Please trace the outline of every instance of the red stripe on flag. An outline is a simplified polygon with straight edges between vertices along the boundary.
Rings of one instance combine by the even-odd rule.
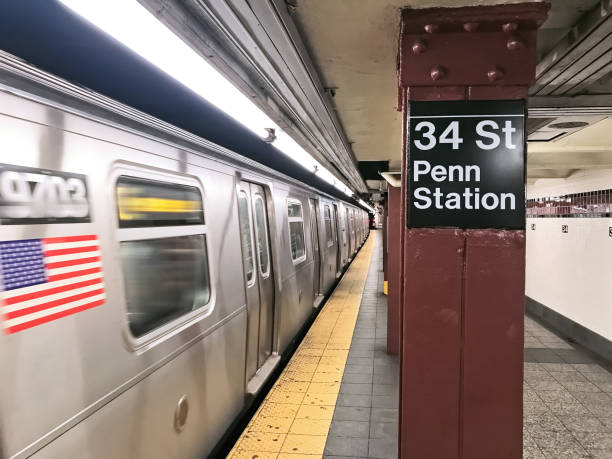
[[[50,288],[30,293],[2,299],[5,305],[10,305],[29,300],[40,298],[49,295],[92,285],[102,283],[102,278],[98,278],[89,280],[57,287]]]
[[[44,256],[47,257],[72,254],[88,252],[95,251],[99,250],[99,245],[93,246],[79,247],[62,249],[48,250],[44,251]]]
[[[14,333],[48,322],[70,315],[98,306],[105,304],[105,300],[99,300],[94,302],[93,302],[80,306],[43,317],[11,327],[7,327],[5,330],[5,334],[10,334]]]
[[[102,288],[64,298],[59,299],[38,305],[11,312],[5,313],[5,320],[8,320],[23,316],[54,307],[63,305],[71,302],[76,301],[104,293],[106,291]]]
[[[102,272],[102,267],[97,267],[95,268],[85,269],[83,270],[70,272],[54,275],[48,277],[48,282],[50,282],[72,278],[95,273]]]
[[[95,262],[101,261],[101,259],[98,255],[97,257],[82,258],[78,259],[62,261],[58,262],[48,263],[44,266],[48,269],[51,269],[64,267]]]
[[[89,241],[98,240],[97,235],[82,235],[78,236],[59,237],[47,238],[42,239],[43,243],[65,243],[72,242]]]

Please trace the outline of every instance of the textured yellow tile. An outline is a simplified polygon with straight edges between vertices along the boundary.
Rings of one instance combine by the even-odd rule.
[[[278,457],[278,453],[274,452],[251,451],[243,450],[237,450],[229,455],[229,458],[234,459],[275,459]]]
[[[338,363],[330,365],[328,364],[318,364],[317,369],[316,368],[315,373],[331,373],[342,374],[344,371],[344,362],[340,363]]]
[[[328,435],[329,429],[331,424],[331,420],[323,420],[301,419],[296,419],[291,426],[289,433],[293,434],[312,435]]]
[[[352,337],[367,276],[376,233],[355,259],[343,279],[321,311],[289,364],[232,451],[233,457],[252,459],[306,459],[321,458],[332,417]]]
[[[322,454],[324,450],[327,437],[326,435],[314,436],[316,435],[306,435],[288,434],[282,446],[282,452],[287,453],[316,454]]]
[[[315,373],[312,378],[312,382],[340,383],[341,382],[343,373],[341,372],[337,372],[339,373]]]
[[[258,432],[246,432],[241,439],[237,446],[238,451],[244,450],[245,451],[279,452],[286,436],[285,434],[281,434]]]
[[[334,357],[343,357],[345,360],[348,356],[348,351],[344,350],[330,349],[325,349],[323,353],[321,358]]]
[[[276,417],[295,418],[301,405],[297,404],[282,404],[270,402],[267,398],[258,412],[258,416],[271,417]]]
[[[304,405],[322,405],[335,406],[337,400],[338,394],[337,392],[333,393],[306,393],[302,403]]]
[[[291,362],[287,365],[286,370],[289,371],[312,372],[316,371],[317,364]]]
[[[314,372],[284,371],[278,381],[288,381],[309,382],[312,380]]]
[[[342,365],[343,369],[346,362],[346,360],[347,356],[345,355],[324,355],[319,362],[319,365]]]
[[[256,432],[281,433],[287,433],[293,421],[293,418],[270,417],[258,416],[252,420],[250,424],[246,427],[248,432]]]
[[[296,415],[296,418],[305,419],[324,419],[331,420],[333,416],[335,406],[319,406],[303,405],[300,406]]]
[[[309,381],[299,381],[279,380],[275,385],[275,390],[279,391],[288,392],[306,392],[309,386]]]
[[[322,458],[322,454],[311,455],[307,454],[297,454],[285,453],[281,453],[276,457],[279,459],[320,459]]]
[[[321,357],[317,356],[302,356],[294,355],[291,360],[291,363],[304,364],[318,364]]]
[[[311,393],[339,393],[340,383],[324,383],[312,382],[309,387],[308,392]]]
[[[290,392],[280,391],[275,389],[270,392],[266,398],[265,403],[293,404],[300,404],[304,397],[305,393],[295,392]]]
[[[300,348],[297,354],[301,356],[320,356],[322,355],[324,351],[320,349],[304,348]]]

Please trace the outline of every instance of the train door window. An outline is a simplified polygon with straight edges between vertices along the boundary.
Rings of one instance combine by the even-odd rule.
[[[291,246],[291,254],[294,264],[298,263],[306,259],[304,229],[303,211],[301,202],[293,200],[288,200],[288,217]]]
[[[238,197],[238,205],[240,230],[242,251],[245,259],[245,267],[247,282],[249,284],[254,284],[254,262],[253,245],[251,227],[251,220],[249,214],[249,208],[248,197],[245,191],[240,190]]]
[[[207,230],[205,225],[203,204],[199,187],[132,177],[120,176],[116,184],[119,230],[119,256],[121,264],[126,298],[128,326],[133,336],[138,338],[178,318],[195,311],[203,312],[210,304],[211,292],[207,246]]]
[[[270,274],[269,265],[269,249],[266,223],[265,204],[261,194],[256,194],[254,198],[255,222],[257,239],[257,243],[259,251],[259,266],[262,277],[266,277]]]
[[[333,234],[331,216],[331,210],[329,206],[330,205],[325,205],[324,208],[324,220],[326,232],[327,244],[329,246],[333,245],[334,237],[333,239]]]

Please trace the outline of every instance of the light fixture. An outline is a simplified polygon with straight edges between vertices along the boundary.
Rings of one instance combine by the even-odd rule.
[[[358,200],[359,204],[360,204],[371,212],[375,213],[375,209],[373,208],[364,201],[361,199]]]
[[[352,191],[323,166],[275,123],[274,121],[228,80],[137,1],[116,0],[94,1],[72,0],[58,0],[64,5],[108,34],[193,91],[201,97],[211,103],[280,151],[327,182],[335,186],[349,196],[353,195]],[[270,129],[276,135],[275,140],[270,135]]]

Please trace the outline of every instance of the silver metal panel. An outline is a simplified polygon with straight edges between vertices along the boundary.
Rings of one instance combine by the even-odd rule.
[[[86,459],[131,458],[201,458],[206,456],[242,407],[243,397],[243,369],[231,364],[243,358],[246,315],[244,311],[224,326],[197,343],[133,387],[127,390],[38,452],[33,457],[37,459],[63,459],[75,457]],[[186,424],[180,433],[173,428],[173,418],[177,402],[183,396],[187,397],[189,408]]]
[[[275,272],[273,352],[283,351],[313,311],[313,255],[295,266],[291,259],[287,214],[287,198],[298,199],[306,210],[309,198],[330,199],[275,173],[198,139],[148,121],[140,132],[134,128],[143,120],[133,119],[129,128],[108,119],[62,107],[57,101],[43,100],[4,86],[0,93],[0,162],[72,172],[87,175],[92,215],[92,223],[0,226],[0,239],[5,240],[89,234],[96,234],[100,241],[106,293],[105,305],[14,334],[0,336],[0,367],[4,380],[12,383],[0,386],[0,441],[2,456],[78,457],[203,457],[245,406],[247,331],[246,292],[239,272],[242,260],[236,190],[241,179],[263,185],[269,217],[271,267]],[[127,325],[125,294],[118,251],[119,237],[114,185],[117,174],[127,170],[143,176],[165,176],[170,181],[196,181],[202,189],[212,291],[211,308],[176,319],[138,340],[132,339]],[[172,425],[174,409],[182,396],[187,394],[190,410],[186,427],[179,434]],[[311,254],[309,225],[305,225],[307,253]],[[345,203],[338,203],[340,209],[352,207]],[[142,231],[152,236],[151,227]]]
[[[250,187],[253,221],[253,227],[255,230],[256,239],[257,265],[257,272],[259,295],[259,333],[258,356],[258,367],[262,366],[273,351],[274,315],[274,298],[275,296],[274,271],[270,257],[270,248],[269,227],[265,193],[264,188],[251,182]],[[262,265],[262,258],[268,258],[267,269]],[[263,228],[258,225],[258,217],[262,218]],[[257,208],[258,200],[261,205],[260,209]],[[261,210],[262,213],[258,215]]]

